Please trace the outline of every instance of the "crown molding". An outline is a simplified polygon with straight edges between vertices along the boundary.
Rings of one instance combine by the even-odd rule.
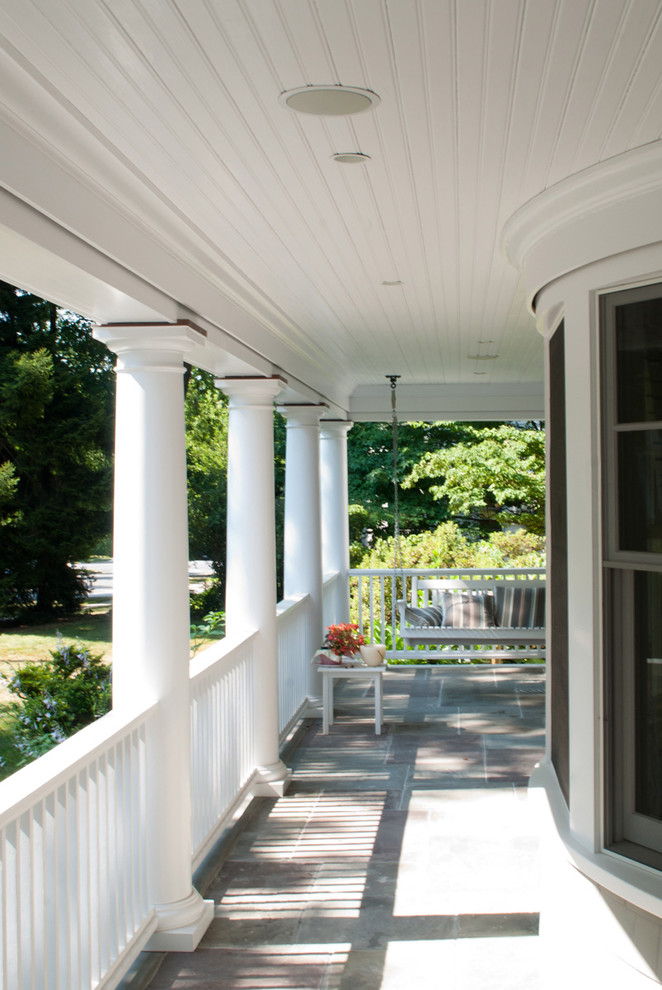
[[[519,208],[504,226],[501,238],[501,248],[512,265],[525,274],[530,308],[537,292],[556,278],[598,260],[662,240],[662,223],[660,219],[660,196],[662,192],[662,140],[628,151],[575,174],[548,188]]]

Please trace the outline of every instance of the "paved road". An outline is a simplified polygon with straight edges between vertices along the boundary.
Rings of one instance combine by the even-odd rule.
[[[88,571],[92,575],[93,584],[89,596],[90,600],[112,599],[113,575],[113,560],[104,561],[94,561],[77,565]],[[208,561],[189,561],[189,574],[190,584],[196,587],[202,579],[211,576],[214,572]]]

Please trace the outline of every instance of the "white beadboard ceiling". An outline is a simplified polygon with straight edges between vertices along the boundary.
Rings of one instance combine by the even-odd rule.
[[[179,298],[188,310],[240,338],[274,366],[326,397],[340,381],[343,395],[384,384],[384,374],[399,373],[403,384],[485,387],[540,385],[543,375],[542,342],[526,309],[522,283],[498,247],[503,225],[520,205],[566,176],[662,136],[662,4],[656,0],[0,0],[0,117],[125,216],[214,289],[207,301]],[[139,260],[110,244],[109,233],[65,202],[47,203],[4,168],[0,148],[0,184],[164,291],[175,291]],[[381,97],[376,109],[351,117],[319,117],[294,113],[279,102],[279,94],[296,86],[338,83],[371,89]],[[252,329],[238,330],[222,305],[224,297],[240,307]],[[367,164],[339,165],[332,154],[357,151],[371,157]]]

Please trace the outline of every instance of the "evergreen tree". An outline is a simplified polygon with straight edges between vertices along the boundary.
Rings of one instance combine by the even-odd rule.
[[[105,347],[93,338],[88,321],[0,281],[0,618],[41,618],[75,611],[86,594],[85,576],[72,565],[87,558],[100,538],[109,533],[112,492],[111,460],[114,386],[113,362]]]

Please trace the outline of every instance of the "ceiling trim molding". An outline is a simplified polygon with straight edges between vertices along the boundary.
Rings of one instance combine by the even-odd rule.
[[[504,225],[500,246],[510,262],[526,275],[529,306],[533,311],[535,296],[543,287],[564,274],[601,259],[662,240],[662,228],[659,215],[659,198],[662,191],[662,141],[658,141],[621,154],[575,174],[550,187],[522,206]]]

